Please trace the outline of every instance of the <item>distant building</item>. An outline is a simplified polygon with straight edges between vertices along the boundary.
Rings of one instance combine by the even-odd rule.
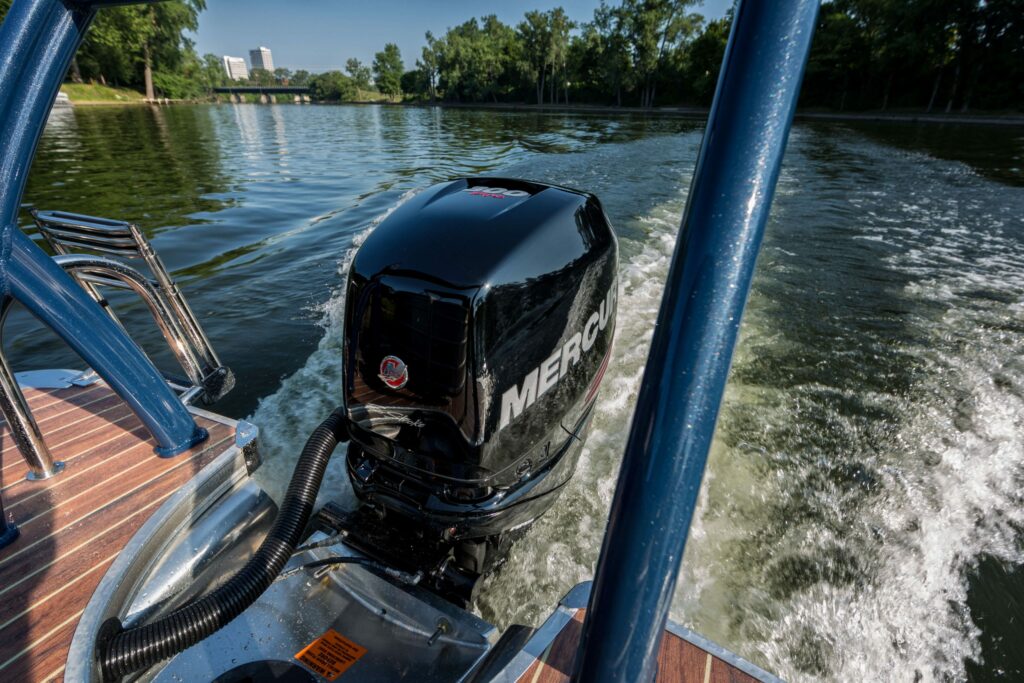
[[[263,69],[269,72],[273,73],[274,69],[271,52],[270,48],[260,47],[256,49],[250,50],[250,61],[252,69]]]
[[[222,59],[225,72],[228,78],[234,80],[246,80],[249,76],[247,67],[244,59],[239,57],[223,56]]]

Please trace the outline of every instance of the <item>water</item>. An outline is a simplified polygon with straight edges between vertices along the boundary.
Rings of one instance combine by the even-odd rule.
[[[1024,360],[1024,137],[1015,129],[821,124],[795,128],[760,260],[672,616],[789,680],[996,681],[1024,677],[1024,504]],[[240,384],[216,409],[260,424],[266,463],[259,476],[272,491],[282,490],[295,454],[311,429],[339,400],[344,271],[355,247],[382,217],[424,186],[461,174],[505,173],[584,188],[600,195],[621,240],[621,302],[615,355],[577,475],[560,502],[514,550],[504,570],[489,579],[477,611],[498,624],[537,623],[572,584],[591,577],[667,266],[701,135],[700,126],[680,120],[389,108],[237,105],[204,107],[88,109],[58,112],[43,139],[26,199],[42,206],[129,219],[144,225]],[[7,324],[8,350],[17,369],[81,365],[55,339],[18,311]],[[122,298],[117,308],[149,349],[161,347],[141,306]],[[343,472],[333,469],[322,493],[351,502]]]

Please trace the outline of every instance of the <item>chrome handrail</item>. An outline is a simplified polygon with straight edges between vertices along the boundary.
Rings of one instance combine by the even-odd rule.
[[[78,250],[142,260],[152,275],[151,279],[118,261],[101,256],[105,267],[116,263],[123,274],[130,270],[132,283],[123,282],[120,277],[104,277],[101,269],[76,268],[69,273],[107,312],[115,322],[121,323],[96,285],[134,289],[148,304],[164,335],[190,380],[200,391],[189,390],[183,396],[191,400],[201,397],[208,403],[220,398],[233,387],[234,376],[224,367],[191,309],[157,253],[139,226],[133,223],[65,212],[43,211],[31,208],[30,213],[41,233],[56,255],[56,261],[71,255],[79,255]],[[138,289],[139,285],[150,292],[144,296]],[[153,301],[159,302],[160,312],[154,309]]]
[[[233,376],[220,362],[187,303],[154,250],[137,227],[131,224],[71,214],[48,212],[44,214],[31,208],[30,213],[56,255],[52,260],[72,277],[107,313],[114,322],[125,328],[99,290],[100,286],[134,291],[145,304],[191,386],[164,374],[166,382],[179,392],[178,399],[187,406],[200,397],[212,401],[226,393],[233,386]],[[29,467],[28,478],[32,480],[46,479],[62,471],[64,464],[56,460],[46,444],[18,382],[3,353],[2,338],[4,326],[12,301],[9,297],[0,300],[0,411],[7,418],[14,441]],[[135,268],[117,259],[99,255],[68,253],[69,246],[143,259],[155,277],[151,279]],[[104,245],[118,241],[117,249],[107,249]],[[108,225],[110,237],[106,239],[101,233]]]
[[[213,368],[221,368],[222,364],[194,314],[176,284],[170,277],[166,268],[159,256],[136,224],[129,222],[128,227],[137,243],[140,254],[149,267],[171,306],[177,313],[187,334],[195,348],[199,351],[208,367]]]
[[[182,327],[160,295],[156,287],[139,271],[118,261],[105,257],[74,254],[55,256],[54,261],[70,274],[93,285],[118,286],[119,282],[137,294],[148,307],[153,318],[176,358],[191,382],[198,387],[202,387],[206,378],[202,362],[197,356]]]

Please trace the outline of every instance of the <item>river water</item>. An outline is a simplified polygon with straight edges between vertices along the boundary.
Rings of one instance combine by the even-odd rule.
[[[995,681],[1024,676],[1024,359],[1024,134],[1020,129],[814,124],[793,130],[672,612],[674,618],[792,681]],[[40,147],[25,199],[39,206],[126,219],[142,224],[184,290],[223,359],[236,371],[239,386],[216,410],[258,423],[266,461],[260,481],[280,492],[305,436],[339,400],[344,271],[357,245],[381,218],[421,188],[462,174],[508,174],[587,189],[600,196],[620,238],[621,289],[616,350],[577,475],[559,503],[514,549],[505,568],[487,581],[477,612],[499,624],[539,622],[564,592],[592,575],[666,271],[702,132],[700,125],[682,120],[359,106],[223,105],[162,108],[84,108],[55,112]],[[17,310],[7,326],[7,348],[16,369],[82,365],[58,341]],[[143,308],[129,299],[116,300],[129,327],[158,360],[167,360]],[[352,501],[341,468],[333,469],[322,494]]]

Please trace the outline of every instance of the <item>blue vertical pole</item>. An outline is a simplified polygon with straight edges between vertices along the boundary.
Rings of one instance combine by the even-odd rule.
[[[741,318],[788,137],[818,11],[818,0],[742,0],[736,8],[732,29],[671,266],[598,563],[573,680],[631,683],[653,681],[657,656],[698,495]]]
[[[206,438],[206,433],[196,423],[140,349],[125,334],[74,281],[17,228],[17,213],[34,153],[52,105],[71,60],[93,16],[95,7],[113,2],[74,2],[70,0],[16,0],[0,26],[0,296],[13,296],[62,337],[127,402],[155,438],[159,455],[178,454]]]

